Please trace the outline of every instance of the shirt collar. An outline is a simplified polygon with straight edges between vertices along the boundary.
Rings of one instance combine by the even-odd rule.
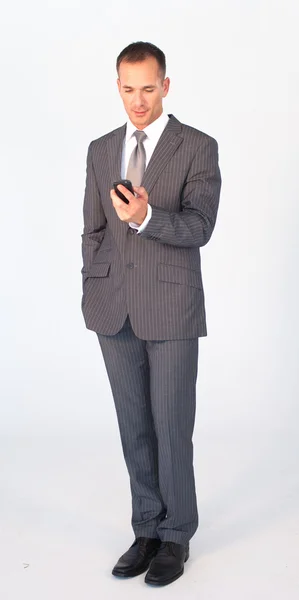
[[[149,125],[143,129],[149,139],[158,139],[162,133],[169,119],[168,115],[162,111],[162,114],[154,121]],[[126,132],[126,144],[133,135],[136,130],[136,126],[128,119],[127,123]]]

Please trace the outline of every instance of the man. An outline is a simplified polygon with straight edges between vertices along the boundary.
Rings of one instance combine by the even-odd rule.
[[[182,124],[172,115],[164,115],[162,103],[169,90],[164,53],[152,44],[137,41],[124,49],[117,59],[118,87],[128,117],[127,124],[92,142],[88,148],[86,185],[84,203],[84,231],[82,237],[83,267],[83,289],[82,308],[87,328],[97,333],[114,398],[124,456],[129,474],[132,497],[132,525],[136,540],[114,566],[113,575],[130,578],[148,570],[145,581],[153,585],[165,585],[174,581],[184,573],[184,562],[189,558],[189,541],[199,525],[193,467],[193,436],[198,352],[198,338],[207,335],[199,248],[208,242],[215,226],[221,185],[217,142],[207,134]],[[133,183],[134,195],[120,184],[118,188],[130,203],[121,200],[111,185],[121,178],[130,179]]]

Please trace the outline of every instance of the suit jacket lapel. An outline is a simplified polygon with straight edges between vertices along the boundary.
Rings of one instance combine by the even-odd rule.
[[[108,163],[111,180],[111,189],[113,182],[121,179],[121,169],[122,157],[123,143],[126,132],[126,124],[113,131],[107,141],[107,149]],[[119,237],[119,242],[122,247],[122,253],[123,251],[123,244],[125,243],[127,231],[129,227],[128,223],[118,220],[120,239]]]
[[[141,184],[149,194],[163,170],[183,140],[181,133],[182,128],[180,123],[173,115],[169,115],[170,117],[168,122],[157,144],[150,160],[144,174]]]
[[[108,162],[111,179],[111,185],[115,181],[121,179],[121,163],[122,157],[123,141],[125,136],[126,130],[126,125],[123,126],[113,131],[107,141],[107,148]]]

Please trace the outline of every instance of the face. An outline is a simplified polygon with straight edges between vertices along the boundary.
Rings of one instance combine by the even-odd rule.
[[[124,107],[128,116],[137,129],[143,129],[157,119],[162,113],[162,100],[168,93],[170,81],[169,78],[163,80],[159,71],[159,65],[154,57],[150,57],[141,62],[131,63],[122,61],[119,67],[119,78],[117,81],[119,92],[124,104]]]

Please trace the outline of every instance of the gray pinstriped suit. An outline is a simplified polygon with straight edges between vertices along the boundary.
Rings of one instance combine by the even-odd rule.
[[[82,310],[87,328],[97,332],[114,398],[125,459],[129,473],[132,496],[132,525],[136,536],[159,537],[163,540],[185,543],[193,536],[198,524],[193,466],[192,438],[195,413],[195,387],[197,374],[198,338],[207,334],[199,248],[209,241],[216,222],[221,185],[221,178],[218,162],[218,146],[216,140],[204,133],[181,123],[172,114],[159,140],[145,172],[141,185],[148,191],[153,216],[142,233],[137,234],[118,218],[110,198],[111,183],[120,178],[122,148],[126,125],[90,143],[88,151],[86,185],[84,203],[84,228],[82,239],[83,266],[82,270],[83,284]]]

